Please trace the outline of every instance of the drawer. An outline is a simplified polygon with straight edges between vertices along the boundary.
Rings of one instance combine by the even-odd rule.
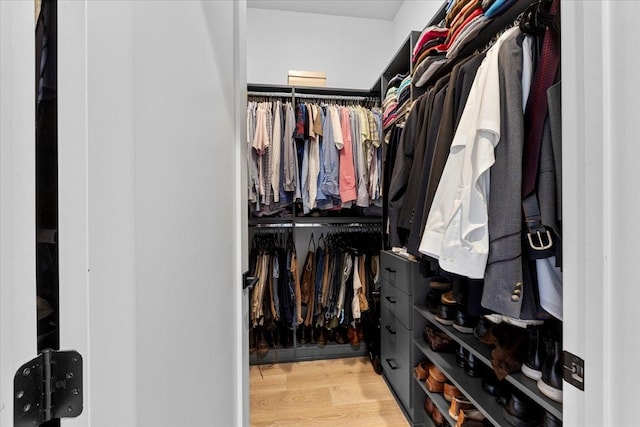
[[[417,264],[394,254],[388,251],[383,251],[381,254],[381,275],[382,279],[402,290],[407,294],[411,296],[412,288],[412,277],[411,272],[415,267],[417,270]]]
[[[397,356],[393,358],[386,358],[382,359],[383,371],[389,383],[398,397],[400,402],[404,407],[407,413],[411,413],[410,408],[412,407],[411,396],[411,390],[412,370],[407,359],[405,358]]]
[[[409,329],[406,328],[394,315],[383,309],[381,319],[381,338],[382,348],[388,350],[387,354],[391,357],[402,357],[409,360],[409,355],[412,350],[412,337]]]
[[[395,316],[406,328],[411,329],[412,327],[412,314],[413,310],[411,297],[404,292],[384,280],[381,280],[381,284],[382,306]]]

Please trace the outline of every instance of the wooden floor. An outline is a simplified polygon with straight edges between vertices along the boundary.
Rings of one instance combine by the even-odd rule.
[[[381,427],[385,426],[402,427],[408,426],[406,419],[381,376],[375,373],[367,357],[306,362],[286,363],[250,367],[250,396],[251,426],[294,426],[298,427],[317,426]]]

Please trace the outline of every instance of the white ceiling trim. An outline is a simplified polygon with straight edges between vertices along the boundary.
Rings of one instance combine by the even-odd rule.
[[[248,8],[267,9],[319,14],[372,19],[393,20],[404,0],[353,0],[349,1],[343,0],[247,0],[247,4]]]

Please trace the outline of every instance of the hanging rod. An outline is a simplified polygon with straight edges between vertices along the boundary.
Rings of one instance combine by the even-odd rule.
[[[376,100],[376,98],[363,96],[357,96],[335,95],[331,95],[309,94],[300,94],[296,93],[295,96],[297,98],[314,99],[337,100],[353,100],[357,101],[372,100]]]
[[[292,228],[293,224],[289,222],[290,223],[263,223],[251,224],[249,225],[253,228]]]
[[[356,227],[360,227],[381,228],[382,224],[372,223],[361,223],[357,222],[349,223],[310,223],[304,222],[306,223],[296,223],[295,228],[305,228],[328,227],[341,228]]]

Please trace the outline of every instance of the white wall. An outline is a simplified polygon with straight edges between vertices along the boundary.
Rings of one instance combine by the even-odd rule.
[[[394,45],[398,49],[406,39],[411,31],[422,31],[443,4],[445,0],[405,0],[396,14],[393,23],[393,36]]]
[[[369,90],[377,80],[397,47],[392,38],[393,21],[333,16],[250,8],[247,15],[247,81],[253,83],[286,85],[288,70],[326,71],[328,87],[363,89]]]

